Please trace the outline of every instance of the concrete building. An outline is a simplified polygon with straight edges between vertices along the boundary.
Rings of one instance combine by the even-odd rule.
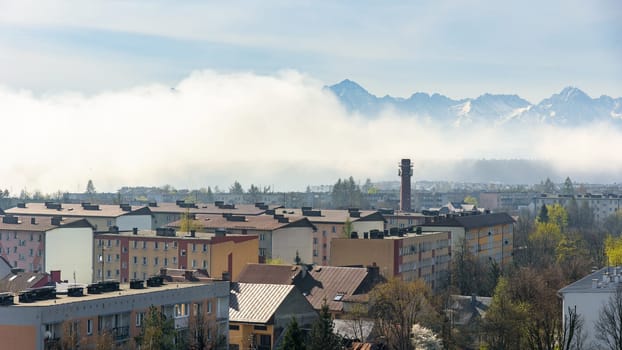
[[[317,313],[309,302],[295,286],[291,285],[244,283],[232,283],[229,312],[229,350],[259,349],[266,350],[278,349],[279,343],[279,338],[294,317],[297,321],[300,328],[310,330],[312,324],[318,317]]]
[[[493,192],[480,192],[478,204],[483,208],[495,211],[514,211],[518,210],[522,207],[528,207],[537,193],[525,191],[521,192],[515,191],[497,191]]]
[[[429,223],[419,226],[423,231],[447,231],[451,232],[451,248],[453,252],[463,248],[463,243],[466,243],[466,247],[476,256],[482,259],[494,260],[503,266],[511,262],[513,253],[513,242],[514,220],[506,213],[487,213],[482,214],[461,216],[450,215],[446,217],[441,217],[431,218]]]
[[[422,278],[434,290],[443,287],[447,282],[451,256],[450,251],[450,232],[433,232],[400,234],[395,236],[384,236],[382,232],[372,234],[368,239],[357,239],[335,238],[331,247],[331,258],[330,265],[335,266],[377,266],[381,275],[387,278],[396,277],[406,281],[411,281]]]
[[[357,232],[362,235],[374,230],[384,230],[385,223],[385,219],[378,211],[372,210],[360,210],[353,208],[346,210],[313,209],[309,207],[303,207],[299,209],[287,208],[279,209],[273,212],[278,215],[283,215],[288,218],[298,217],[302,216],[308,219],[317,229],[313,235],[312,259],[308,260],[302,260],[306,263],[311,262],[318,265],[329,265],[332,239],[346,236],[345,230],[346,225],[350,225],[350,232]]]
[[[543,204],[549,206],[555,204],[559,204],[565,207],[574,199],[576,202],[579,208],[586,205],[592,210],[594,217],[594,221],[597,223],[602,223],[609,216],[617,213],[622,207],[622,196],[615,194],[588,194],[582,195],[570,195],[542,194],[533,198],[532,206],[532,210],[536,215]]]
[[[222,232],[233,234],[257,236],[259,240],[259,248],[258,253],[260,262],[264,262],[268,259],[277,259],[287,263],[295,263],[297,255],[303,262],[312,262],[313,237],[316,227],[307,218],[298,216],[286,217],[278,214],[272,215],[260,215],[254,216],[234,215],[225,213],[221,215],[210,215],[194,214],[193,224],[197,230],[211,233]],[[182,224],[180,220],[167,225],[178,229]]]
[[[211,277],[220,277],[226,271],[230,277],[235,277],[247,263],[258,263],[258,237],[253,235],[240,235],[205,233],[201,232],[189,233],[176,232],[173,228],[161,228],[154,230],[136,230],[114,233],[105,233],[97,234],[91,246],[94,253],[92,263],[95,269],[94,280],[100,280],[104,270],[104,279],[113,279],[124,283],[134,279],[142,279],[159,274],[161,268],[199,269],[204,270]]]
[[[45,287],[22,293],[18,296],[11,294],[1,294],[2,306],[0,306],[0,337],[3,349],[28,349],[41,350],[54,349],[63,344],[76,348],[94,348],[98,342],[102,342],[105,334],[110,334],[112,342],[125,349],[134,347],[135,343],[134,338],[140,334],[145,314],[150,306],[155,305],[169,318],[173,319],[176,330],[181,334],[186,334],[193,321],[199,315],[213,325],[214,333],[227,337],[229,293],[229,282],[213,281],[208,283],[177,283],[138,289],[133,289],[128,285],[107,285],[105,291],[98,287],[89,286],[87,295],[82,287],[74,287],[68,295],[58,295],[53,287]],[[98,290],[98,294],[90,293]]]
[[[575,310],[583,319],[583,327],[586,337],[584,343],[587,349],[589,347],[597,348],[604,346],[596,337],[597,332],[595,327],[604,306],[615,293],[617,289],[622,288],[622,266],[615,267],[606,267],[594,272],[575,282],[561,289],[558,294],[562,296],[563,317],[567,317],[568,308]]]
[[[386,229],[396,228],[403,229],[424,224],[426,220],[426,215],[420,213],[397,211],[390,209],[380,209],[379,211],[386,220]]]
[[[229,214],[237,216],[255,216],[263,214],[268,210],[273,210],[279,207],[278,205],[268,205],[260,202],[253,204],[227,204],[223,201],[216,201],[213,203],[197,203],[187,202],[183,200],[179,200],[173,203],[165,202],[161,203],[157,202],[150,202],[148,206],[153,216],[153,227],[163,227],[171,223],[179,220],[186,215],[218,215]]]
[[[58,216],[71,219],[82,218],[88,220],[96,231],[107,231],[112,227],[116,227],[120,230],[130,230],[135,227],[141,229],[152,229],[152,218],[150,210],[146,207],[142,206],[131,206],[126,204],[116,205],[109,205],[85,203],[78,204],[50,202],[43,203],[20,203],[15,207],[5,210],[7,214],[20,216],[49,217]]]
[[[86,219],[36,216],[20,216],[6,215],[1,218],[0,227],[0,255],[15,268],[20,268],[27,272],[49,272],[53,270],[61,270],[67,278],[75,276],[76,281],[86,283],[92,281],[93,267],[92,261],[93,227]]]

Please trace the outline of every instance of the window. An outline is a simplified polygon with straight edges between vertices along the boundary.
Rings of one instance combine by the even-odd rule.
[[[137,264],[137,260],[138,262],[137,257],[138,256],[133,256],[133,263],[136,264]]]
[[[87,335],[92,335],[93,326],[92,319],[88,319],[87,322]]]
[[[138,241],[133,241],[133,248],[136,249],[138,245]]]
[[[117,239],[115,243],[116,246],[119,246],[120,242],[121,241]]]
[[[230,324],[229,326],[229,330],[239,330],[240,328],[240,326],[238,325]]]
[[[106,276],[108,277],[106,278],[110,278],[111,276],[111,270],[107,270]]]
[[[324,254],[323,259],[325,262],[327,259],[327,258]]]
[[[336,226],[332,226],[332,232],[335,233],[336,233]]]
[[[266,248],[259,248],[259,256],[264,257],[266,256]]]
[[[163,261],[163,265],[166,266],[168,266],[168,258],[165,257]]]
[[[313,244],[315,244],[313,245],[318,244],[318,240],[315,236],[313,239]]]
[[[193,306],[193,316],[197,316],[201,314],[202,312],[202,304],[198,303],[194,303]]]
[[[257,325],[253,326],[254,331],[255,330],[259,330],[263,331],[267,330],[267,326],[263,325]]]
[[[154,260],[154,265],[157,266],[159,262],[159,261],[158,257],[155,257]]]
[[[204,243],[203,246],[203,252],[207,252],[207,244]]]
[[[181,317],[188,316],[189,314],[189,304],[176,304],[174,307],[174,308],[175,317]]]
[[[141,327],[143,323],[144,315],[145,314],[141,312],[137,312],[139,313],[136,313],[136,325],[137,327]]]
[[[156,249],[156,251],[159,247],[159,242],[155,241],[154,244],[154,249]]]
[[[202,267],[203,269],[207,269],[207,261],[205,260],[203,260]]]
[[[260,241],[264,241],[265,239],[265,235],[266,234],[263,233],[259,234],[259,239]]]
[[[196,261],[194,258],[192,261],[192,267],[195,268],[196,268]]]
[[[107,257],[107,262],[111,262],[112,261],[111,258],[111,254],[108,254]]]
[[[196,252],[196,245],[194,242],[192,245],[192,251],[195,252]]]
[[[30,235],[30,241],[33,241],[34,239],[34,237],[32,233]]]
[[[147,257],[143,257],[142,261],[143,259],[143,265],[147,265]]]
[[[120,275],[120,271],[118,269],[115,271],[115,275],[118,276]]]
[[[29,251],[29,256],[32,257],[34,253],[34,251],[35,250],[31,249]]]
[[[145,241],[143,241],[142,248],[145,249],[147,248],[147,242]]]
[[[120,255],[118,254],[116,254],[115,259],[117,261],[121,260],[120,259]]]
[[[212,303],[213,302],[209,301],[207,303],[207,312],[209,315],[212,311]]]
[[[109,240],[111,239],[107,240],[107,246],[110,247],[111,247],[111,240]]]
[[[177,263],[177,257],[173,257],[172,260],[173,265],[176,265]]]

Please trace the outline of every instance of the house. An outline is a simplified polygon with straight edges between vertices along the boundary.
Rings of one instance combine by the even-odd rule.
[[[296,265],[247,264],[237,278],[238,282],[294,285],[304,295],[315,310],[320,311],[325,301],[334,317],[340,317],[344,312],[344,300],[353,296],[366,295],[375,285],[383,280],[379,275],[378,268],[371,266],[366,268],[360,267],[347,267]]]
[[[390,230],[386,236],[383,232],[372,231],[369,236],[349,238],[335,238],[331,247],[331,258],[330,265],[335,266],[377,266],[381,275],[388,279],[394,277],[407,281],[413,281],[422,278],[432,290],[438,290],[447,284],[450,265],[450,245],[451,239],[450,232],[446,231],[422,232],[423,233],[395,231],[392,236]]]
[[[6,215],[1,217],[0,226],[0,255],[15,268],[22,269],[27,272],[42,272],[56,270],[62,271],[67,275],[75,275],[78,281],[86,283],[92,281],[92,257],[93,227],[87,219],[37,216],[26,216]]]
[[[171,228],[159,228],[155,230],[137,230],[101,233],[97,234],[91,246],[93,253],[92,265],[94,269],[95,280],[112,279],[125,283],[133,279],[142,279],[159,274],[162,268],[183,269],[202,269],[211,277],[221,277],[224,271],[231,277],[235,278],[247,263],[258,263],[258,257],[257,253],[259,241],[257,236],[249,235],[230,234],[223,232],[214,233],[196,232],[179,232]]]
[[[134,338],[140,334],[146,314],[150,306],[156,305],[165,316],[173,320],[176,331],[180,336],[189,335],[188,329],[192,326],[193,321],[200,316],[213,327],[212,336],[221,335],[226,338],[228,325],[229,281],[212,281],[207,283],[181,283],[169,284],[149,283],[148,287],[134,282],[130,285],[106,282],[89,285],[86,289],[82,287],[74,287],[66,294],[56,293],[55,287],[44,287],[27,290],[16,295],[9,293],[0,294],[0,336],[3,348],[12,349],[28,349],[41,350],[58,348],[59,345],[68,343],[71,348],[94,348],[95,344],[102,341],[103,335],[110,335],[110,341],[123,349],[135,345]]]
[[[279,343],[286,328],[294,317],[297,321],[300,328],[309,330],[312,324],[318,317],[317,313],[309,302],[294,285],[276,284],[243,283],[237,282],[231,284],[231,291],[229,309],[229,350],[256,349],[269,350],[278,348]]]
[[[342,237],[347,234],[346,231],[353,232],[358,232],[362,235],[373,230],[384,230],[386,220],[378,211],[372,210],[360,210],[356,208],[352,208],[344,210],[314,209],[310,207],[303,207],[299,209],[283,208],[275,210],[273,214],[282,215],[287,218],[294,217],[305,217],[318,229],[314,232],[313,239],[312,260],[302,260],[305,262],[320,265],[329,265],[332,239]]]
[[[430,218],[428,222],[423,225],[419,226],[422,231],[450,231],[451,247],[451,251],[458,251],[461,249],[468,248],[472,254],[481,259],[494,260],[502,266],[509,264],[511,262],[513,253],[513,245],[514,219],[506,213],[484,213],[472,215],[449,215],[445,217],[438,217]]]
[[[6,214],[18,216],[45,217],[51,217],[58,216],[70,219],[86,219],[93,227],[94,231],[107,231],[112,227],[122,230],[130,230],[135,227],[141,229],[152,229],[152,215],[148,207],[140,206],[132,206],[127,204],[113,205],[95,204],[84,202],[79,204],[54,202],[36,203],[20,203],[15,207],[6,210]]]
[[[259,241],[258,254],[261,263],[269,259],[279,260],[285,263],[294,263],[297,257],[304,262],[312,262],[313,238],[316,227],[308,218],[298,216],[286,217],[278,214],[270,215],[235,215],[226,213],[221,215],[192,214],[192,224],[197,231],[216,233],[225,231],[229,234],[247,235],[257,237]],[[167,225],[167,227],[172,227],[178,229],[183,225],[182,219]]]
[[[616,266],[614,267],[604,267],[561,289],[558,292],[562,299],[563,320],[567,317],[569,309],[574,310],[583,320],[583,327],[586,337],[584,341],[585,345],[594,347],[603,346],[596,337],[597,331],[595,326],[598,321],[602,309],[615,294],[617,289],[622,288],[622,266]]]

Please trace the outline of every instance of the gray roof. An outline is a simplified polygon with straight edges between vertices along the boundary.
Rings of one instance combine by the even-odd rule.
[[[243,283],[232,283],[232,287],[230,297],[229,314],[230,322],[263,323],[268,323],[279,307],[285,300],[290,293],[294,290],[295,286],[290,285]]]
[[[462,216],[457,216],[439,220],[437,222],[424,224],[423,226],[459,227],[463,227],[467,229],[486,227],[494,226],[504,224],[510,224],[515,222],[513,218],[507,213],[493,213],[489,214],[482,214]]]
[[[559,290],[559,294],[570,293],[610,293],[616,290],[616,288],[622,287],[622,266],[615,267],[605,267],[591,273],[579,280]],[[596,284],[596,288],[593,288],[593,284],[594,280],[597,280]],[[617,275],[618,282],[616,282],[616,277]]]

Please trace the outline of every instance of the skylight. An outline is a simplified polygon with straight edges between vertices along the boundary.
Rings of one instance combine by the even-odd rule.
[[[29,283],[33,281],[36,277],[37,276],[32,276],[26,281]]]

